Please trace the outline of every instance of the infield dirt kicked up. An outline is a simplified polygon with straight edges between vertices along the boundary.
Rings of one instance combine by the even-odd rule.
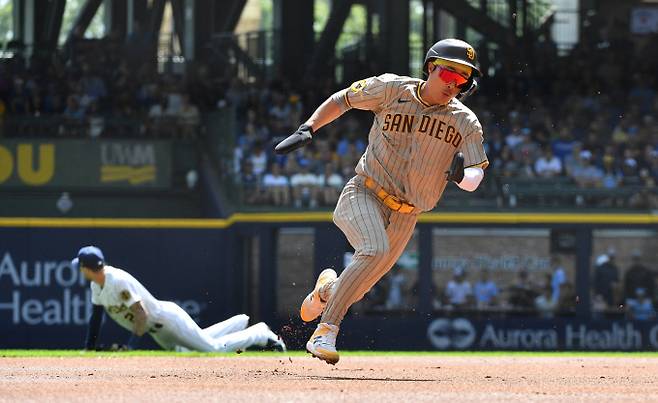
[[[28,401],[41,402],[171,402],[328,402],[353,401],[358,402],[489,401],[658,401],[658,356],[637,356],[620,354],[612,356],[591,356],[475,355],[347,355],[334,367],[310,357],[297,354],[286,355],[172,356],[125,356],[115,355],[68,357],[0,357],[0,402]]]

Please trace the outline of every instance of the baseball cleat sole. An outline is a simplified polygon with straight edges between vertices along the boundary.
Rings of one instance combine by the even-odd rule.
[[[328,282],[336,279],[338,274],[332,269],[325,269],[319,275],[313,291],[307,295],[302,304],[300,310],[300,316],[303,321],[308,322],[312,321],[318,317],[323,311],[327,301],[321,301],[319,294],[320,288]]]
[[[339,360],[339,354],[336,352],[325,351],[318,349],[317,351],[313,351],[313,347],[307,344],[306,349],[307,353],[314,357],[331,365],[335,365]]]

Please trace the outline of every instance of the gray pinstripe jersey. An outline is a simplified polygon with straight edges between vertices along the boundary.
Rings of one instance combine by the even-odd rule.
[[[454,99],[444,106],[426,104],[419,94],[423,80],[392,74],[385,74],[355,82],[351,87],[338,92],[331,97],[343,111],[354,108],[372,111],[375,115],[369,134],[369,145],[356,167],[356,173],[372,178],[390,193],[407,201],[425,211],[433,209],[438,202],[447,184],[445,172],[449,167],[455,152],[462,151],[465,158],[465,166],[487,167],[488,161],[483,146],[482,128],[475,114],[458,100]]]

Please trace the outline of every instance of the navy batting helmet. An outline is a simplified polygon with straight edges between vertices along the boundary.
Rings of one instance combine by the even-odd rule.
[[[482,75],[478,65],[477,54],[474,48],[466,42],[458,39],[451,38],[441,40],[435,43],[427,52],[423,66],[424,75],[428,73],[428,63],[435,59],[441,59],[451,61],[471,67],[472,71],[469,82],[465,84],[458,98],[463,99],[474,92],[477,88],[478,83],[475,79]]]
[[[471,67],[473,70],[473,76],[481,76],[477,59],[477,53],[471,45],[464,41],[457,39],[451,38],[449,39],[444,39],[435,43],[427,52],[424,63],[424,71],[427,72],[427,65],[429,61],[436,59],[441,59],[451,61]]]

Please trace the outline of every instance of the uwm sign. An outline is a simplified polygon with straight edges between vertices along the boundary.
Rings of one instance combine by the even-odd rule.
[[[170,143],[159,141],[145,142],[139,141],[99,141],[83,140],[33,141],[5,140],[0,142],[0,188],[43,187],[91,188],[99,187],[108,188],[132,188],[136,187],[169,188],[171,171]]]

